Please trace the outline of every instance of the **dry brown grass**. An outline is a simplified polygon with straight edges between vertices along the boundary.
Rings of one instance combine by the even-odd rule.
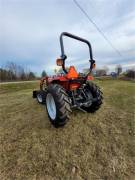
[[[49,122],[44,106],[38,104],[32,97],[32,90],[38,88],[38,83],[29,83],[1,85],[0,90],[0,150],[1,154],[0,163],[0,179],[31,179],[36,180],[68,179],[79,180],[83,179],[94,180],[100,179],[107,180],[133,180],[135,177],[135,140],[135,133],[134,128],[135,124],[134,113],[134,102],[133,97],[135,93],[135,84],[131,82],[116,80],[101,80],[97,82],[101,87],[104,93],[104,103],[101,109],[96,114],[90,114],[74,111],[71,116],[71,119],[64,128],[55,129]]]

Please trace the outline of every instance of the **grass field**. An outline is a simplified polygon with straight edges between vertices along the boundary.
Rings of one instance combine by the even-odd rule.
[[[129,81],[113,80],[99,80],[95,82],[101,87],[104,94],[104,103],[100,110],[94,114],[90,114],[74,111],[68,124],[63,128],[55,129],[50,123],[47,116],[45,108],[43,105],[39,105],[35,99],[32,99],[32,91],[38,87],[38,82],[11,84],[0,85],[0,165],[0,180],[11,179],[54,180],[58,179],[75,180],[79,180],[83,179],[90,180],[135,180],[135,119],[134,115],[135,107],[135,83]]]

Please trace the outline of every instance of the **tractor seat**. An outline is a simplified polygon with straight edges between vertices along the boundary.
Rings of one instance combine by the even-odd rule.
[[[70,66],[68,73],[66,75],[67,78],[70,79],[74,79],[78,78],[78,74],[74,66]]]

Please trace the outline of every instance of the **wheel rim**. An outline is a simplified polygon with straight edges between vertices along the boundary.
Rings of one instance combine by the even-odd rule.
[[[49,92],[46,97],[46,104],[48,113],[52,120],[54,120],[56,117],[56,107],[55,102],[53,97]]]
[[[41,94],[37,94],[37,98],[40,103],[42,103],[42,98]]]

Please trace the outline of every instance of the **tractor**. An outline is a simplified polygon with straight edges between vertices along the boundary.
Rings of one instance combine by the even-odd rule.
[[[63,73],[56,75],[52,76],[48,76],[41,79],[40,84],[40,90],[37,90],[33,91],[33,98],[37,98],[37,100],[40,104],[44,104],[46,106],[46,110],[50,121],[55,127],[60,127],[65,125],[70,118],[70,113],[71,113],[73,109],[78,109],[84,112],[91,113],[96,112],[101,106],[103,97],[100,88],[95,84],[91,81],[93,80],[92,71],[95,67],[95,60],[93,59],[92,48],[90,42],[87,40],[72,34],[65,32],[63,32],[60,36],[60,40],[61,54],[60,58],[57,59],[56,62],[58,66],[61,66]],[[90,58],[89,60],[90,64],[89,71],[87,74],[79,73],[78,74],[74,66],[70,66],[67,72],[67,69],[65,65],[65,62],[67,58],[64,51],[63,36],[69,37],[87,44],[88,45]]]

